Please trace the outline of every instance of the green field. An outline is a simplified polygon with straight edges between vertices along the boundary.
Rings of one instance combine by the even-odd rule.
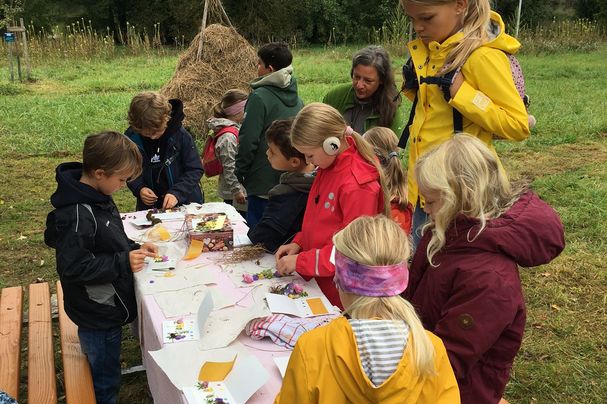
[[[521,275],[528,306],[527,330],[505,397],[512,403],[603,403],[607,394],[607,231],[607,70],[607,46],[595,52],[520,57],[532,102],[532,112],[539,121],[528,141],[519,143],[498,143],[498,150],[511,177],[530,180],[533,188],[560,213],[566,229],[567,249],[551,264],[538,268],[522,268]],[[0,63],[0,157],[4,164],[0,174],[0,239],[0,287],[29,284],[38,278],[55,281],[54,252],[43,245],[44,218],[51,207],[47,199],[55,189],[54,168],[60,162],[78,159],[84,137],[89,133],[107,129],[122,131],[126,128],[126,112],[131,97],[140,91],[159,88],[172,77],[177,58],[175,54],[153,57],[122,57],[105,60],[61,60],[34,65],[33,72],[36,82],[28,84],[13,84],[8,81],[8,69],[4,58]],[[294,64],[301,95],[305,102],[319,101],[327,90],[337,83],[348,82],[349,59],[354,48],[317,48],[296,50]],[[150,402],[144,374],[125,376],[121,397],[123,402]],[[135,342],[130,338],[125,344],[124,366],[140,364]],[[115,196],[121,211],[134,209],[134,198],[124,189]],[[205,181],[207,200],[214,198],[213,184]],[[393,65],[397,67],[404,62],[397,58]]]

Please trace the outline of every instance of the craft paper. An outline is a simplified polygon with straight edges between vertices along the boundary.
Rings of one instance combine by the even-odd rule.
[[[226,221],[227,217],[225,214],[218,214],[212,218],[198,218],[192,219],[192,229],[198,232],[206,232],[213,231],[222,230]]]
[[[196,239],[191,239],[190,244],[190,245],[186,254],[183,259],[186,260],[190,260],[196,258],[201,255],[203,249],[203,245],[204,245],[203,241]]]
[[[296,299],[292,299],[283,295],[268,293],[266,296],[267,303],[272,313],[281,313],[293,315],[299,317],[311,317],[321,315],[334,313],[336,310],[324,296],[318,297],[305,297]]]
[[[224,381],[232,369],[237,356],[236,353],[230,360],[218,362],[219,361],[208,361],[203,364],[199,372],[198,380],[202,382],[206,381],[211,382],[217,382]]]
[[[256,301],[251,306],[246,308],[238,306],[234,306],[212,312],[208,317],[203,327],[199,321],[200,333],[199,345],[201,349],[215,349],[225,347],[235,340],[244,329],[247,323],[254,318],[264,317],[269,315],[270,313],[263,301]]]
[[[194,319],[192,318],[182,318],[175,320],[167,320],[162,322],[163,334],[163,343],[169,343],[185,341],[198,339],[198,328]]]
[[[156,257],[146,257],[144,261],[145,265],[145,272],[150,273],[167,271],[176,269],[177,265],[177,261],[175,259],[166,257],[163,261],[163,256],[158,256]]]
[[[234,233],[234,246],[235,248],[247,246],[253,244],[249,238],[246,234],[240,234]]]
[[[179,316],[196,314],[204,297],[207,293],[211,293],[213,304],[213,309],[218,310],[229,306],[233,306],[240,297],[231,295],[221,291],[218,287],[214,286],[208,287],[204,285],[199,285],[184,290],[163,292],[154,294],[154,298],[161,309],[165,317],[169,318]]]
[[[243,404],[260,388],[266,383],[269,378],[268,372],[254,356],[247,355],[243,357],[239,356],[234,363],[234,366],[232,370],[223,382],[209,383],[207,389],[202,390],[192,386],[183,389],[185,395],[189,403],[194,404],[205,403],[210,394],[213,394],[213,398],[224,398],[231,404]]]
[[[290,355],[286,355],[288,356],[273,357],[274,361],[280,373],[282,378],[284,378],[290,357]]]
[[[275,272],[276,262],[274,256],[266,253],[263,257],[255,261],[244,261],[239,263],[229,264],[222,264],[223,272],[227,274],[233,282],[236,287],[249,287],[257,284],[264,283],[269,284],[277,279],[283,280],[292,281],[294,275],[278,278],[273,278],[256,281],[254,283],[250,284],[243,282],[243,274],[247,273],[250,274],[256,274],[268,269],[273,273]]]
[[[235,221],[239,222],[243,222],[243,218],[232,205],[229,205],[222,202],[211,202],[200,205],[196,203],[191,203],[185,206],[186,212],[188,214],[215,213],[222,213],[226,214],[228,218],[231,222]]]
[[[141,218],[137,218],[130,221],[131,224],[137,227],[147,227],[152,226],[152,222],[145,217],[139,217]]]
[[[183,212],[166,212],[164,213],[152,213],[153,217],[158,219],[162,221],[181,221],[185,220],[185,213]]]
[[[168,278],[164,277],[162,272],[149,273],[145,271],[141,271],[134,274],[135,280],[136,291],[138,295],[145,295],[154,294],[162,292],[175,291],[179,291],[206,284],[213,284],[217,283],[219,275],[219,269],[215,268],[206,268],[204,269],[179,269],[167,272],[175,276]],[[186,314],[183,312],[177,314]]]
[[[207,293],[203,298],[201,303],[198,309],[197,316],[197,324],[199,332],[204,328],[213,309],[213,302],[211,294]]]

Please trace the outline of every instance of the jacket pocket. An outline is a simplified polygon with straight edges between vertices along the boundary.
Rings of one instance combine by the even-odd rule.
[[[105,284],[97,285],[87,285],[85,286],[89,299],[97,303],[110,306],[115,307],[115,302],[114,297],[116,294],[114,287],[110,282]]]

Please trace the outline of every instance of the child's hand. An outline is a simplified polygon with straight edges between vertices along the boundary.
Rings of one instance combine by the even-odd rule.
[[[143,187],[140,192],[140,196],[142,201],[147,205],[151,206],[155,204],[158,199],[157,195],[149,188],[145,187]]]
[[[298,254],[294,254],[292,255],[287,255],[278,260],[277,265],[277,271],[282,275],[288,275],[296,271],[296,263]]]
[[[172,208],[177,205],[178,201],[176,197],[174,195],[167,193],[164,198],[162,209],[168,209]]]
[[[158,248],[155,244],[147,242],[145,242],[145,243],[141,245],[140,249],[146,252],[152,253],[153,255],[151,256],[156,256],[158,253]]]
[[[235,193],[233,197],[233,198],[237,203],[241,204],[245,204],[246,202],[246,198],[244,194],[244,192],[240,191],[236,193]]]
[[[150,252],[142,249],[136,249],[138,250],[133,250],[129,252],[129,261],[131,269],[133,273],[138,272],[142,270],[144,265],[144,261],[147,256],[155,256],[155,253]]]
[[[275,258],[277,263],[283,256],[290,255],[298,254],[301,249],[301,248],[298,244],[294,243],[284,245],[280,246],[275,254]]]

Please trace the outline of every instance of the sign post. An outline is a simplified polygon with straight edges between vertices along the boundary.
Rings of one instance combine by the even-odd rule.
[[[15,37],[14,33],[10,32],[6,32],[5,34],[4,32],[4,39],[7,44],[9,62],[10,70],[10,80],[14,82],[14,77],[13,56],[13,46],[15,41]]]

